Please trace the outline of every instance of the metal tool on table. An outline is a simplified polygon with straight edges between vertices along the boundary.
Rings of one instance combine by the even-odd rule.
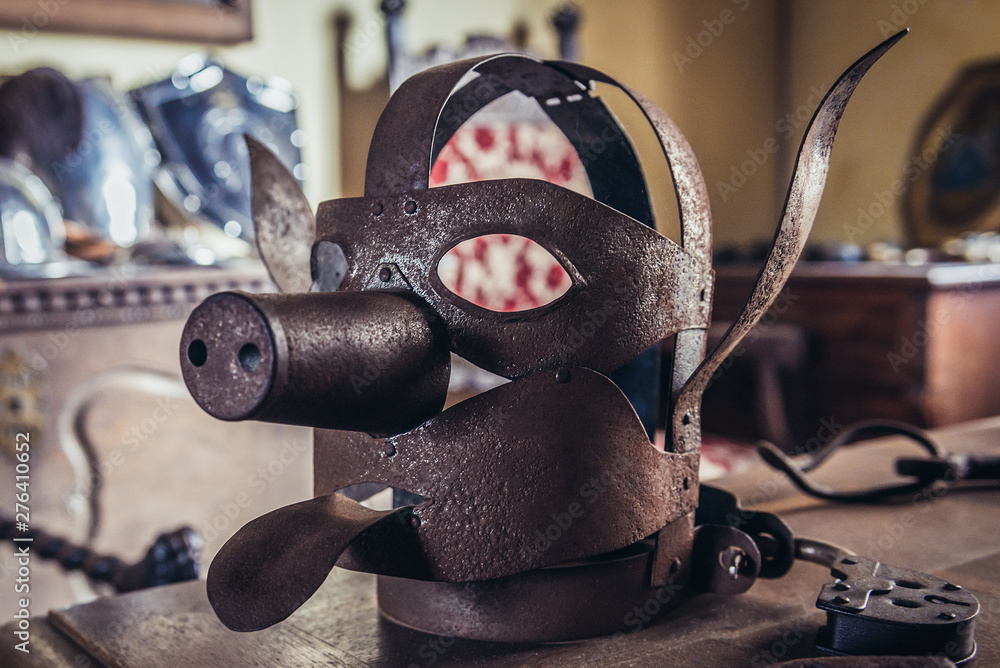
[[[797,559],[829,568],[834,581],[823,586],[815,605],[827,613],[827,623],[817,633],[816,650],[826,656],[865,656],[877,667],[882,657],[898,655],[939,656],[962,666],[976,655],[975,620],[980,610],[979,600],[959,585],[931,575],[882,563],[833,544],[805,537],[795,537],[786,523],[771,513],[743,509],[732,493],[702,484],[695,520],[697,541],[711,541],[720,545],[729,544],[727,555],[730,572],[709,571],[707,576],[716,578],[709,590],[740,594],[751,586],[755,577],[776,578],[786,574]]]
[[[809,455],[801,464],[772,444],[762,440],[757,450],[767,464],[785,473],[800,490],[812,496],[830,501],[863,503],[898,498],[911,498],[931,492],[936,488],[972,481],[1000,483],[1000,457],[949,453],[942,449],[928,432],[911,424],[888,420],[868,420],[849,425],[839,432],[827,443]],[[844,446],[885,436],[900,436],[908,439],[928,453],[927,457],[898,457],[895,462],[896,473],[911,479],[868,489],[840,490],[831,489],[812,480],[807,473],[819,467]]]
[[[726,519],[736,500],[699,504],[700,397],[711,375],[774,300],[801,252],[820,200],[836,127],[852,92],[868,68],[902,36],[901,32],[856,62],[829,91],[806,132],[776,239],[745,310],[708,358],[703,355],[712,293],[710,218],[705,185],[687,142],[663,111],[635,92],[588,67],[515,55],[488,56],[429,69],[401,84],[379,121],[368,159],[365,197],[325,201],[314,218],[291,176],[260,145],[249,141],[254,179],[254,214],[262,256],[285,294],[261,296],[227,292],[207,299],[188,320],[179,348],[185,381],[199,404],[221,420],[257,419],[315,426],[314,497],[249,522],[223,548],[208,571],[208,599],[224,624],[242,632],[271,626],[291,614],[319,588],[334,565],[378,574],[379,609],[389,620],[427,632],[495,641],[548,642],[584,638],[620,630],[634,607],[654,599],[663,612],[698,592],[740,593],[760,577],[779,577],[792,565],[798,544],[777,517],[733,524]],[[594,199],[539,181],[510,179],[427,188],[436,152],[473,111],[514,90],[533,98],[583,155]],[[565,294],[544,307],[501,314],[475,306],[446,289],[435,272],[439,258],[462,240],[499,232],[527,236],[557,258],[574,282]],[[596,83],[620,87],[642,110],[658,135],[678,192],[682,237],[678,245],[642,223],[652,221],[645,181],[629,139],[597,94]],[[668,430],[665,452],[654,448],[636,411],[641,410],[612,379],[615,371],[670,333],[675,335],[672,387],[662,399]],[[442,411],[452,352],[511,381]],[[378,512],[337,492],[375,481],[417,494],[418,502]]]

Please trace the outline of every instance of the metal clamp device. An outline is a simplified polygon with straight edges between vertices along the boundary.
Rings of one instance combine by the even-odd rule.
[[[208,571],[208,598],[222,621],[235,631],[261,629],[288,617],[320,587],[334,565],[377,574],[381,613],[398,623],[433,633],[497,641],[552,642],[612,633],[622,628],[629,612],[653,596],[663,612],[701,590],[734,593],[790,565],[785,544],[763,554],[744,531],[694,527],[699,490],[700,399],[713,372],[773,302],[798,258],[819,204],[838,120],[861,77],[900,37],[899,33],[856,62],[827,93],[806,132],[774,244],[746,307],[714,352],[704,355],[713,284],[708,196],[697,162],[683,136],[663,111],[632,90],[587,67],[514,55],[491,56],[441,66],[416,74],[399,87],[379,120],[368,156],[365,196],[323,202],[314,220],[296,182],[262,146],[251,141],[254,213],[260,251],[283,295],[225,293],[208,298],[191,316],[180,343],[183,375],[198,404],[220,419],[259,419],[314,426],[315,497],[248,522],[222,549]],[[535,99],[582,156],[595,197],[591,199],[543,181],[513,179],[428,188],[431,165],[448,139],[476,110],[512,91]],[[442,255],[466,239],[497,232],[531,238],[555,257],[573,280],[569,291],[548,305],[527,311],[503,314],[477,307],[445,288],[435,270]],[[618,86],[638,105],[656,132],[674,181],[682,224],[679,244],[656,233],[643,174],[626,134],[598,95],[595,84]],[[672,387],[663,391],[667,428],[665,452],[650,443],[647,387],[627,396],[618,386],[649,347],[673,334]],[[452,352],[511,381],[442,411]],[[370,510],[338,491],[375,481],[416,494],[422,501],[386,511]],[[584,322],[592,323],[585,336],[567,337]],[[747,529],[774,536],[774,526]]]

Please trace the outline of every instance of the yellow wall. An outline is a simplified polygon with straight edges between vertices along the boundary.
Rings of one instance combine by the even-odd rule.
[[[867,208],[902,178],[924,115],[963,65],[1000,55],[1000,3],[978,0],[939,2],[935,0],[840,0],[831,3],[806,0],[609,1],[590,0],[581,4],[585,19],[582,36],[584,61],[634,85],[667,110],[689,139],[699,159],[708,184],[718,243],[770,239],[788,186],[788,174],[804,128],[796,118],[790,137],[784,116],[791,113],[802,119],[845,68],[896,29],[909,26],[913,31],[870,71],[849,105],[836,140],[826,192],[811,237],[818,241],[853,241],[864,245],[882,239],[903,239],[898,196],[886,213],[858,225],[858,207]],[[747,160],[749,150],[757,155],[770,137],[781,146],[735,193],[722,187]],[[684,53],[691,37],[709,45],[679,72],[672,54]],[[736,19],[710,41],[703,34],[726,8],[735,11]],[[780,22],[787,22],[787,57],[779,56]]]
[[[708,184],[719,242],[770,238],[787,184],[787,170],[802,135],[802,123],[789,133],[782,117],[816,104],[814,90],[827,88],[850,63],[882,39],[883,28],[901,18],[914,29],[866,78],[849,106],[836,143],[827,191],[814,231],[814,239],[867,242],[902,236],[896,209],[876,219],[870,229],[851,231],[859,206],[866,206],[901,176],[921,117],[958,68],[972,60],[994,56],[1000,39],[1000,3],[972,0],[946,3],[926,0],[841,0],[832,3],[797,0],[579,0],[584,19],[581,38],[583,61],[631,84],[666,109],[688,137],[700,161]],[[342,183],[333,15],[342,10],[354,15],[352,39],[363,45],[345,62],[349,84],[360,89],[373,85],[384,71],[385,53],[377,0],[254,0],[254,42],[215,50],[233,69],[247,73],[274,74],[290,79],[302,98],[299,121],[311,138],[304,155],[313,169],[306,191],[312,204],[340,194]],[[0,71],[13,72],[34,64],[53,64],[73,76],[109,73],[120,87],[132,87],[167,75],[180,57],[200,47],[196,44],[43,34],[15,47],[11,32],[0,32]],[[407,41],[416,50],[440,41],[456,45],[467,32],[509,33],[515,21],[524,20],[531,26],[532,45],[545,55],[555,55],[555,42],[545,20],[558,1],[506,0],[409,0],[406,23]],[[647,130],[640,133],[640,152],[648,159],[657,209],[665,218],[674,209],[661,159],[657,159]],[[732,191],[734,172],[755,156],[764,163]],[[787,35],[788,58],[780,56],[781,35]],[[626,122],[635,119],[626,109],[616,107]],[[690,44],[702,40],[701,53]],[[778,152],[760,154],[768,146]],[[787,19],[787,33],[778,27]]]
[[[1000,3],[983,0],[938,1],[932,0],[839,0],[835,2],[795,2],[794,9],[792,99],[801,99],[811,82],[823,81],[841,70],[897,26],[909,26],[913,30],[877,64],[865,78],[848,107],[834,149],[826,195],[812,234],[815,239],[846,240],[853,236],[856,242],[864,244],[881,239],[900,239],[903,233],[897,200],[887,214],[874,218],[868,230],[864,221],[858,225],[858,207],[867,208],[904,176],[904,168],[913,152],[916,131],[928,109],[945,90],[959,69],[975,60],[1000,58]]]
[[[773,133],[775,82],[774,78],[775,2],[712,0],[700,2],[664,2],[653,0],[626,0],[619,2],[592,1],[583,4],[582,59],[587,63],[631,85],[667,111],[687,137],[701,165],[708,185],[717,239],[741,241],[754,238],[755,232],[773,225],[772,204],[775,161],[772,155],[725,201],[719,196],[716,182],[729,174],[730,166],[747,159],[746,151],[760,148]],[[674,206],[661,159],[650,150],[648,140],[639,145],[649,171],[658,215]]]
[[[862,245],[883,239],[901,240],[904,235],[897,196],[885,214],[858,224],[858,207],[868,207],[902,178],[925,113],[961,68],[971,62],[1000,55],[1000,3],[972,0],[945,3],[932,0],[839,0],[833,3],[804,0],[714,0],[699,2],[650,0],[592,1],[584,3],[583,49],[584,61],[628,81],[666,109],[688,137],[699,159],[708,184],[718,244],[770,239],[787,189],[789,172],[804,129],[803,119],[816,105],[818,98],[852,62],[895,30],[908,26],[913,30],[869,72],[848,107],[835,144],[826,193],[811,236],[815,241],[853,241]],[[772,137],[780,148],[734,192],[719,184],[741,182],[733,174]],[[709,45],[680,72],[672,56],[685,53],[691,37]],[[735,12],[736,19],[710,41],[704,33],[727,8]],[[786,22],[787,56],[779,56],[780,22]]]

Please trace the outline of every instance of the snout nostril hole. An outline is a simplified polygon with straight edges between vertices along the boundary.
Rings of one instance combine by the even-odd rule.
[[[238,353],[238,361],[242,369],[248,372],[252,372],[256,370],[260,364],[261,356],[259,348],[254,343],[247,343],[241,347]]]
[[[201,339],[194,339],[189,345],[187,355],[190,362],[196,367],[200,367],[205,364],[207,357],[207,346]]]

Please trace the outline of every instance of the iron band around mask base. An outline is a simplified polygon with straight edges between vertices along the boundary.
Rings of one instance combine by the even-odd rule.
[[[686,584],[685,575],[689,572],[690,546],[676,545],[676,553],[685,555],[683,562],[677,562],[676,575],[663,586],[651,586],[650,577],[657,548],[655,539],[638,542],[613,553],[491,580],[460,583],[434,582],[378,575],[378,603],[381,614],[395,623],[424,632],[445,636],[496,642],[538,643],[572,641],[636,630],[676,607],[694,593]],[[691,525],[692,514],[674,521],[680,525]]]

